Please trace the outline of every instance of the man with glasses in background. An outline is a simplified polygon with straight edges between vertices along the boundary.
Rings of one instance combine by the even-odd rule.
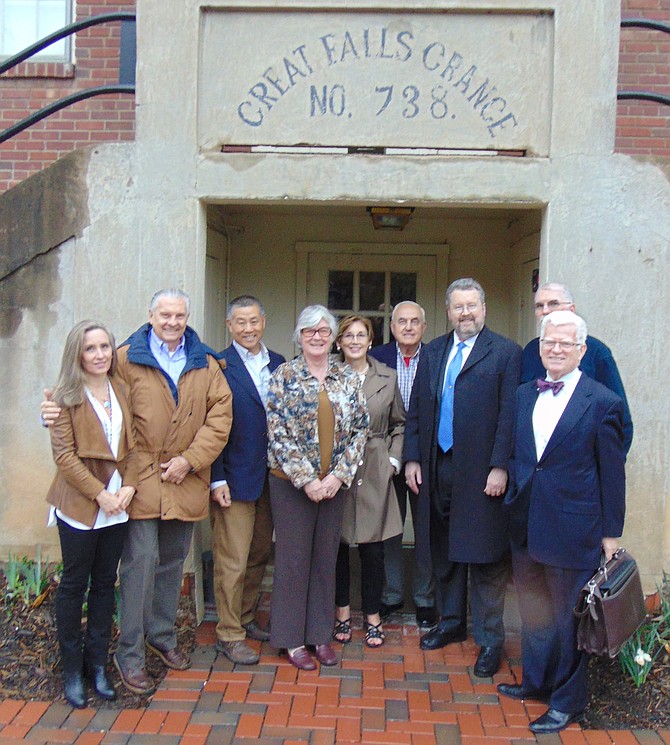
[[[390,321],[390,328],[394,341],[370,349],[370,355],[395,370],[403,403],[407,412],[422,347],[422,339],[426,329],[425,310],[415,301],[402,301],[393,308]],[[404,584],[403,537],[402,533],[384,541],[384,565],[386,578],[380,612],[382,619],[386,619],[392,612],[401,610],[404,604]],[[436,618],[434,604],[434,587],[430,562],[418,562],[415,551],[413,567],[413,597],[416,609],[416,619],[418,627],[426,629],[434,625]],[[408,490],[405,478],[404,467],[393,479],[403,524],[407,514],[407,501],[409,501],[413,524],[416,525],[417,495]]]
[[[622,380],[611,351],[603,342],[589,335],[586,340],[586,352],[579,364],[579,369],[589,377],[604,385],[622,399],[624,410],[624,445],[627,454],[631,446],[633,435],[633,424]],[[558,310],[567,310],[575,312],[575,305],[572,294],[568,287],[558,282],[548,282],[539,286],[535,294],[534,303],[535,316],[539,324],[546,315]],[[535,338],[529,342],[523,350],[521,376],[522,383],[545,377],[545,368],[540,355],[539,338]]]

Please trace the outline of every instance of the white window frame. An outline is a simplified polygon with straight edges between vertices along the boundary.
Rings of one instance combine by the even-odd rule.
[[[72,22],[74,11],[74,0],[61,0],[64,7],[64,20],[57,27],[48,29],[44,31],[38,31],[38,23],[40,6],[48,0],[24,0],[32,4],[36,3],[35,28],[22,49],[38,41],[53,32]],[[69,36],[58,43],[62,43],[62,53],[55,53],[47,48],[29,58],[26,62],[70,62],[72,58],[73,36]],[[0,0],[0,59],[5,59],[19,53],[21,49],[12,49],[8,51],[5,46],[4,34],[7,15],[10,11],[10,0]],[[18,0],[11,0],[14,5]]]

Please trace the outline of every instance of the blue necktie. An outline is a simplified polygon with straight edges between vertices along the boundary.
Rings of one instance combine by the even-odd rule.
[[[454,397],[454,385],[457,377],[461,370],[462,364],[462,353],[465,346],[465,342],[459,342],[456,353],[450,363],[446,373],[446,378],[441,401],[441,406],[438,433],[438,444],[445,454],[453,445],[453,419]]]

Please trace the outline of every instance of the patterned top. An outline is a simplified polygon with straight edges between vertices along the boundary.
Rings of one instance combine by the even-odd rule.
[[[301,488],[320,475],[320,456],[317,415],[320,383],[309,371],[304,356],[300,356],[279,366],[270,379],[268,406],[269,467],[283,470],[296,488]],[[323,386],[331,403],[335,419],[334,445],[329,472],[341,480],[346,488],[350,486],[362,457],[368,435],[369,416],[359,377],[350,367],[332,356]]]

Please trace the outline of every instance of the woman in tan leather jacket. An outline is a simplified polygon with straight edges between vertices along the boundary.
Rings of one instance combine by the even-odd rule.
[[[116,375],[117,356],[114,338],[102,324],[83,320],[71,330],[66,341],[59,379],[52,396],[62,409],[50,431],[53,455],[58,470],[46,498],[51,505],[49,524],[58,526],[63,562],[63,571],[56,601],[56,617],[67,701],[76,708],[86,707],[84,676],[89,677],[97,694],[108,701],[116,697],[105,673],[114,607],[114,589],[119,561],[127,529],[127,508],[134,495],[137,481],[131,411],[125,384]],[[82,609],[87,587],[88,599],[86,634],[82,634]]]

